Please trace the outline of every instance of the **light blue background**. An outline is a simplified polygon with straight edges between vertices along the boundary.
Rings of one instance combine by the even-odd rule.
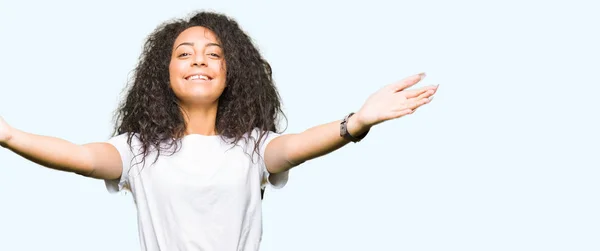
[[[371,1],[354,2],[305,1],[285,4],[281,1],[226,2],[222,1],[18,1],[0,0],[0,115],[15,127],[29,132],[60,137],[78,144],[106,140],[112,131],[112,115],[125,83],[137,61],[144,38],[164,20],[184,16],[197,9],[215,10],[234,16],[255,41],[272,65],[289,120],[288,132],[298,132],[316,125],[341,118],[349,112],[357,110],[368,96],[382,86],[422,71],[429,73],[423,84],[441,84],[434,101],[411,116],[376,126],[366,140],[295,168],[285,189],[267,191],[264,206],[264,231],[262,250],[474,250],[600,250],[600,153],[598,127],[600,51],[598,4],[593,1]],[[131,195],[109,195],[102,181],[42,168],[0,148],[0,250],[139,250],[135,210]]]

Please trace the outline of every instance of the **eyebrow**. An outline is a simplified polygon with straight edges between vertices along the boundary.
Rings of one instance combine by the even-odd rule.
[[[184,42],[180,44],[174,49],[176,49],[181,46],[186,45],[190,46],[194,46],[194,43],[190,42]],[[212,46],[216,46],[221,48],[221,45],[217,43],[214,43],[210,42],[212,43],[207,43],[206,45],[207,47]]]

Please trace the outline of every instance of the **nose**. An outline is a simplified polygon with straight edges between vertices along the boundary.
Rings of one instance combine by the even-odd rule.
[[[204,54],[202,53],[198,53],[193,57],[192,66],[206,66],[206,59]]]

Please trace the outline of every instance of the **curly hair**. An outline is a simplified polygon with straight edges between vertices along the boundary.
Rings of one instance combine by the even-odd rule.
[[[141,141],[144,160],[152,149],[158,151],[157,159],[165,143],[169,149],[175,144],[177,150],[181,138],[185,135],[186,124],[177,99],[169,83],[169,67],[173,45],[179,34],[188,28],[196,26],[202,26],[214,32],[222,44],[227,69],[226,82],[227,86],[219,98],[215,128],[218,134],[225,140],[235,143],[256,128],[261,129],[253,150],[258,153],[259,143],[268,131],[278,132],[277,123],[280,115],[285,116],[281,108],[280,96],[274,84],[270,65],[261,55],[249,36],[241,29],[236,21],[222,14],[211,12],[196,12],[186,19],[175,19],[159,25],[147,38],[133,76],[128,83],[129,89],[125,98],[119,106],[115,115],[116,121],[114,135],[129,133],[128,142],[130,146],[134,135]]]

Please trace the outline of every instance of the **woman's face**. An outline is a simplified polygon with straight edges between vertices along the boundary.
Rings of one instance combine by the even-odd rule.
[[[216,104],[226,85],[226,65],[224,59],[223,50],[217,36],[210,30],[199,26],[186,29],[176,38],[173,48],[169,67],[170,81],[170,85],[178,99],[184,104],[189,105],[207,105]]]

